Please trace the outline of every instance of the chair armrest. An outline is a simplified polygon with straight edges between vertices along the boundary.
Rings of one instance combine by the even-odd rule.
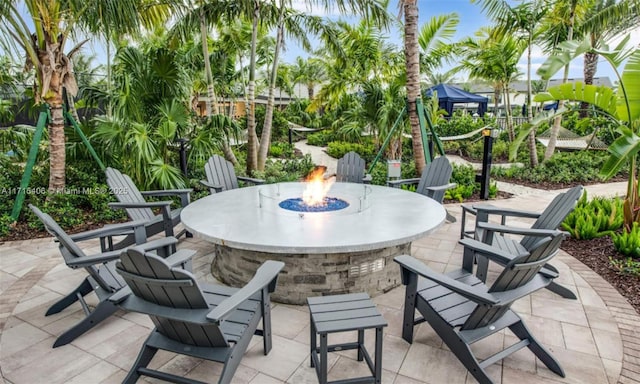
[[[484,213],[488,215],[493,214],[504,216],[508,216],[538,219],[541,213],[534,212],[514,209],[497,207],[492,205],[486,204],[480,204],[471,206],[480,213]]]
[[[187,189],[160,190],[144,191],[139,192],[144,196],[155,196],[159,197],[170,196],[179,196],[181,200],[181,206],[183,207],[187,206],[190,202],[190,194],[194,189],[189,188]]]
[[[457,187],[457,183],[448,183],[448,184],[437,186],[431,186],[425,187],[426,190],[433,191],[439,191],[446,190]]]
[[[224,187],[221,185],[216,185],[207,181],[203,180],[200,180],[200,183],[206,187],[212,189],[214,189],[216,192],[217,193],[222,191]]]
[[[188,194],[194,190],[190,188],[186,189],[182,189],[164,190],[139,191],[144,196],[177,196],[181,195]]]
[[[100,264],[119,259],[120,256],[123,250],[116,250],[114,251],[109,251],[98,254],[75,258],[67,263],[69,267],[74,268],[87,267],[93,265]],[[144,252],[165,248],[166,255],[167,253],[168,255],[169,247],[178,243],[177,239],[173,237],[168,237],[155,240],[140,245],[134,246]]]
[[[510,290],[501,292],[496,292],[492,293],[495,297],[499,299],[501,303],[506,304],[513,302],[523,297],[525,297],[536,291],[549,285],[553,279],[546,276],[540,273],[533,277],[531,281],[515,289]]]
[[[156,239],[134,247],[142,252],[148,252],[156,250],[163,249],[164,247],[165,254],[169,254],[172,246],[175,246],[178,242],[177,238],[171,236],[158,239]]]
[[[83,268],[98,264],[102,264],[111,261],[119,259],[120,255],[122,252],[120,249],[115,251],[110,251],[94,255],[90,255],[81,257],[77,257],[70,261],[65,264],[71,268]]]
[[[263,179],[254,178],[243,176],[238,176],[235,178],[242,181],[251,183],[255,185],[260,185],[265,183],[265,180]]]
[[[568,235],[567,233],[556,229],[536,229],[521,227],[515,227],[495,224],[491,223],[481,222],[477,224],[478,228],[485,230],[489,232],[495,232],[518,235],[527,236],[543,237],[548,236],[556,236],[562,234]]]
[[[125,234],[128,232],[134,231],[140,227],[144,227],[147,222],[146,220],[137,220],[128,222],[110,225],[97,229],[71,235],[70,234],[70,238],[74,241],[83,241],[91,239],[113,236]]]
[[[501,265],[505,265],[509,262],[515,257],[521,255],[515,255],[479,241],[472,239],[466,238],[458,241],[459,243],[464,246],[465,252],[470,250],[476,253],[479,253],[487,258],[496,262]]]
[[[169,207],[172,202],[170,201],[161,201],[157,202],[112,202],[107,204],[114,209],[138,208],[160,208]]]
[[[199,324],[200,325],[211,324],[211,321],[205,318],[210,309],[175,308],[168,307],[152,303],[142,299],[134,295],[124,293],[121,295],[115,294],[110,297],[109,301],[116,303],[122,308],[128,311],[136,312],[146,314],[152,316],[157,316],[162,317],[180,322]],[[124,287],[121,291],[126,290]]]
[[[119,304],[120,303],[124,300],[132,293],[130,287],[127,286],[120,289],[109,297],[108,300],[113,303],[115,304]]]
[[[391,187],[397,188],[401,185],[412,184],[418,184],[420,180],[420,178],[410,178],[412,179],[407,179],[393,180],[387,181],[387,185]]]
[[[395,256],[394,261],[401,265],[403,269],[419,275],[425,278],[433,281],[477,303],[494,305],[499,303],[499,300],[491,294],[476,290],[471,286],[460,282],[446,275],[435,272],[418,260],[408,255]]]
[[[255,294],[271,284],[276,280],[279,273],[284,267],[284,263],[278,261],[268,260],[259,267],[254,276],[245,286],[228,298],[223,301],[210,312],[206,317],[210,320],[217,324],[221,323],[226,317],[230,316],[235,309]]]
[[[179,266],[183,266],[186,262],[190,261],[197,252],[193,250],[186,249],[182,249],[169,256],[165,259],[168,264],[172,267]]]

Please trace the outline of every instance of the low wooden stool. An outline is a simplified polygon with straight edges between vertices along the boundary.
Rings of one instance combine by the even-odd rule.
[[[307,298],[310,311],[311,361],[311,366],[315,368],[320,384],[328,384],[327,377],[327,356],[328,352],[354,349],[358,350],[357,361],[365,360],[372,374],[371,377],[352,378],[338,381],[343,384],[368,382],[381,384],[383,327],[388,325],[371,300],[368,294],[362,293],[340,295],[313,297]],[[328,334],[338,332],[353,331],[358,330],[358,338],[357,342],[332,345],[328,345]],[[364,345],[364,333],[366,329],[375,328],[376,335],[374,363]],[[317,335],[320,335],[320,348],[317,347]]]

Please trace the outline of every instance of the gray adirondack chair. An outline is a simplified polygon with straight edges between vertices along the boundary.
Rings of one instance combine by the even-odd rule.
[[[339,182],[364,183],[371,183],[371,175],[365,174],[365,167],[366,165],[365,160],[360,157],[360,155],[355,152],[351,151],[338,160],[336,171],[336,181]]]
[[[446,156],[440,156],[435,159],[424,168],[420,178],[393,180],[386,182],[389,186],[398,188],[402,185],[413,184],[417,184],[416,192],[431,198],[442,204],[446,190],[456,187],[457,183],[450,183],[450,179],[452,174],[452,167]],[[454,223],[456,220],[447,210],[447,220]]]
[[[145,230],[145,221],[131,222],[107,226],[99,229],[76,234],[68,235],[49,215],[32,205],[28,206],[43,223],[45,228],[58,241],[60,251],[68,267],[73,269],[84,268],[88,275],[77,288],[51,306],[46,313],[46,317],[60,312],[76,302],[79,302],[86,316],[72,327],[60,335],[54,343],[53,348],[66,345],[114,313],[118,308],[107,299],[127,286],[117,273],[115,273],[114,264],[122,251],[109,250],[110,237],[129,233],[133,233],[139,244],[145,243],[146,239]],[[75,243],[92,239],[100,239],[102,252],[94,255],[88,255]],[[155,249],[168,254],[168,247],[178,242],[173,238],[167,238],[143,244],[144,249],[151,250]],[[92,311],[83,298],[91,292],[95,293],[100,301]]]
[[[547,236],[559,227],[564,220],[574,209],[583,191],[583,187],[579,185],[570,189],[566,192],[557,195],[545,209],[540,213],[496,207],[489,205],[474,205],[473,208],[477,211],[476,222],[476,235],[478,240],[506,251],[515,256],[530,251],[532,246],[543,236]],[[504,225],[506,217],[536,218],[537,219],[530,228],[517,227]],[[564,298],[577,299],[574,292],[555,282],[553,282],[546,288]],[[479,258],[477,274],[482,280],[486,279],[488,264],[487,258]],[[558,270],[551,265],[546,265],[542,268],[541,273],[548,273],[557,274]],[[488,222],[490,215],[499,215],[503,224],[499,225]],[[523,236],[521,239],[503,235],[512,234]],[[505,265],[509,260],[504,260],[500,265]],[[495,236],[496,232],[503,236]]]
[[[129,217],[133,220],[143,220],[147,222],[146,227],[146,233],[148,237],[152,236],[163,231],[167,237],[174,236],[173,228],[180,223],[180,213],[182,208],[189,204],[191,189],[164,190],[150,191],[140,191],[128,175],[122,173],[116,169],[108,167],[106,170],[107,182],[113,193],[119,202],[115,203],[108,203],[111,208],[125,209]],[[145,196],[179,196],[181,200],[181,208],[171,210],[171,201],[165,201],[149,202],[145,201]],[[130,236],[114,245],[114,249],[121,249],[135,243]],[[161,214],[156,215],[152,209],[155,208],[161,208]],[[190,235],[184,230],[183,230],[175,236],[179,237],[184,234]]]
[[[247,177],[241,176],[237,176],[232,163],[228,161],[221,156],[217,155],[214,155],[210,157],[205,165],[205,172],[207,180],[201,180],[200,183],[209,188],[211,194],[233,189],[239,188],[238,180],[257,185],[263,184],[265,181],[261,179]]]
[[[220,362],[224,364],[219,383],[229,383],[254,334],[262,335],[265,356],[271,350],[270,294],[275,290],[278,275],[285,263],[274,261],[267,261],[260,266],[252,280],[241,289],[199,283],[191,273],[181,268],[173,268],[163,259],[134,247],[122,253],[117,269],[134,293],[121,300],[115,296],[113,300],[124,309],[149,315],[156,327],[146,340],[124,383],[135,383],[141,375],[179,383],[201,383],[179,376],[146,368],[158,350],[165,350],[194,357]],[[256,329],[262,319],[262,330]]]
[[[430,325],[471,374],[482,384],[493,383],[484,369],[492,364],[525,347],[529,348],[550,370],[563,377],[564,372],[557,360],[535,339],[516,312],[510,309],[513,302],[546,286],[554,278],[538,273],[544,264],[555,255],[563,236],[562,232],[556,230],[552,236],[538,239],[531,251],[511,259],[491,286],[487,286],[471,272],[473,263],[468,263],[458,270],[445,274],[435,272],[421,262],[408,255],[397,256],[394,260],[400,264],[402,283],[406,286],[402,337],[411,344],[413,337],[414,326],[427,320]],[[470,345],[506,328],[521,340],[481,362],[474,354]],[[513,256],[504,251],[472,239],[462,239],[461,243],[469,261],[477,254],[492,259],[502,259]],[[415,319],[415,309],[422,316]]]

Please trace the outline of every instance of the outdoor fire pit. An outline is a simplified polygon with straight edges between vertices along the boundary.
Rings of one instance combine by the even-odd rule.
[[[182,222],[190,232],[215,244],[215,258],[212,265],[212,273],[220,280],[232,286],[243,286],[253,275],[258,266],[267,259],[284,261],[286,265],[279,277],[278,288],[272,297],[276,301],[303,305],[307,297],[352,292],[366,292],[373,296],[387,291],[400,284],[399,268],[393,261],[393,256],[410,253],[412,241],[425,235],[439,226],[445,220],[445,211],[441,205],[423,195],[394,188],[348,183],[335,183],[317,206],[301,203],[309,182],[273,184],[237,189],[215,194],[191,203],[182,212]]]

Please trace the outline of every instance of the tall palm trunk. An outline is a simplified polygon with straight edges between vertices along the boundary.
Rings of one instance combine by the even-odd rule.
[[[258,28],[260,5],[259,1],[254,1],[254,10],[252,19],[252,33],[251,48],[249,70],[249,80],[247,90],[247,94],[249,106],[247,113],[247,162],[246,169],[248,175],[252,175],[253,171],[257,169],[257,139],[255,113],[256,67],[256,55],[258,35]]]
[[[267,156],[270,145],[272,128],[273,114],[275,106],[275,93],[279,55],[284,39],[284,18],[285,12],[284,3],[282,0],[279,7],[281,7],[279,16],[276,40],[269,86],[268,97],[263,126],[258,153],[257,169],[260,171],[264,171]]]
[[[313,101],[314,97],[314,92],[315,94],[314,88],[315,86],[313,82],[308,82],[307,85],[308,95],[309,101]]]
[[[205,16],[202,9],[200,11],[200,21],[201,43],[204,61],[206,81],[207,81],[207,91],[206,108],[207,116],[210,116],[214,114],[218,114],[218,102],[214,87],[208,47],[208,36]],[[213,104],[215,104],[215,110],[214,112]]]
[[[553,125],[551,129],[549,141],[544,156],[544,160],[548,160],[554,154],[556,146],[558,134],[561,126],[562,117],[561,115],[554,118]],[[569,41],[573,39],[573,34],[575,19],[575,12],[577,5],[577,0],[571,0],[571,5],[569,21],[569,26],[567,34],[567,40]],[[563,80],[562,82],[563,84],[567,82],[569,73],[569,64],[567,64],[564,69]],[[558,109],[561,109],[564,105],[564,100],[558,100]]]
[[[407,80],[406,86],[407,92],[407,108],[411,129],[413,153],[417,173],[421,174],[426,164],[422,142],[420,123],[417,108],[416,101],[420,96],[420,69],[419,54],[418,31],[418,9],[417,0],[404,0],[405,34],[405,56]]]
[[[508,82],[503,88],[504,95],[505,101],[505,120],[506,118],[507,131],[511,141],[515,140],[515,134],[514,130],[511,110],[510,97]]]
[[[529,32],[528,38],[527,57],[527,122],[531,124],[532,118],[532,94],[531,71],[531,63],[532,49],[533,39],[532,32]],[[528,142],[530,161],[530,165],[532,168],[537,167],[539,163],[537,154],[536,145],[536,130],[534,126],[530,133],[528,138]]]
[[[46,71],[50,77],[49,87],[42,100],[49,106],[51,115],[51,120],[48,125],[49,143],[49,161],[50,165],[49,186],[49,192],[63,192],[66,183],[65,176],[66,157],[65,148],[64,117],[63,116],[63,91],[62,76],[60,70],[61,65],[57,65],[54,61],[55,55],[59,53],[62,44],[47,42],[45,49],[38,49],[38,56],[41,70]],[[48,71],[49,68],[58,68],[58,70]]]
[[[207,116],[209,117],[215,114],[219,114],[219,103],[215,91],[208,47],[208,34],[205,16],[201,8],[199,16],[200,18],[200,26],[202,50],[204,59],[205,73],[207,84],[207,98],[205,103]],[[222,141],[222,150],[225,158],[233,164],[237,165],[238,161],[229,145],[228,138],[225,137]],[[214,111],[213,104],[216,106]]]
[[[583,68],[584,84],[593,84],[594,76],[597,70],[598,60],[598,54],[593,52],[586,52],[584,55],[584,66]],[[582,101],[579,114],[580,118],[584,118],[588,117],[588,113],[589,103]],[[593,47],[593,41],[592,44]]]
[[[54,95],[53,97],[46,100],[50,108],[52,120],[48,126],[49,136],[50,173],[49,182],[49,192],[60,192],[64,190],[65,186],[65,164],[66,160],[65,147],[64,120],[63,115],[62,99],[61,95]]]

